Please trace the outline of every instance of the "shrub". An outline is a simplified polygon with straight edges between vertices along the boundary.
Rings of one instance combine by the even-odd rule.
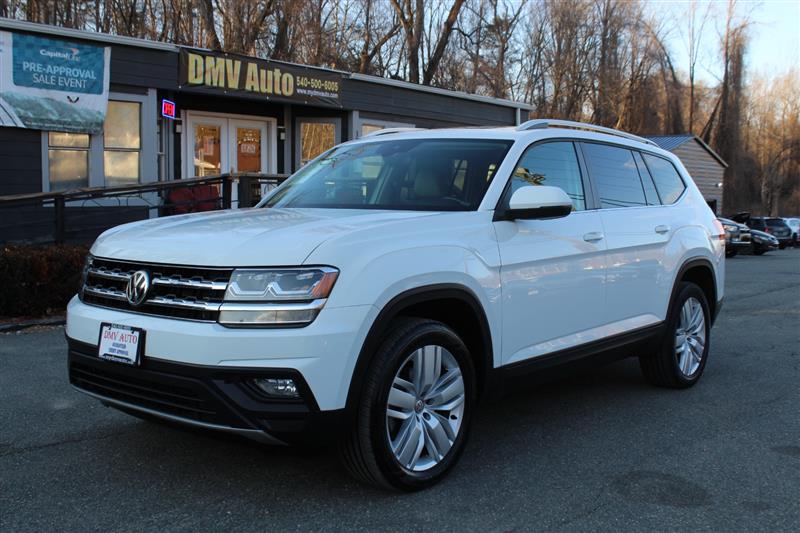
[[[0,277],[3,281],[3,285],[0,289],[0,316],[12,317],[29,316],[41,316],[62,313],[71,297],[76,294],[79,288],[81,273],[88,250],[88,246],[72,245],[54,245],[52,246],[7,246],[0,249]]]

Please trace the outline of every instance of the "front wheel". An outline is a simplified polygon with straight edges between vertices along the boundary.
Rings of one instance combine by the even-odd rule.
[[[466,444],[476,395],[475,374],[473,363],[466,345],[452,329],[437,321],[403,317],[391,330],[373,357],[358,404],[355,424],[341,449],[341,456],[345,466],[357,479],[383,488],[410,491],[426,488],[441,480],[457,462]]]
[[[654,385],[672,388],[687,388],[693,385],[700,379],[707,361],[710,341],[710,314],[709,307],[705,294],[697,284],[682,281],[675,299],[672,303],[661,343],[655,353],[640,356],[640,365],[645,378]]]

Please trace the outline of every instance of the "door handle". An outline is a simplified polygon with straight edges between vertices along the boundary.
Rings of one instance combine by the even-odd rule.
[[[604,236],[602,232],[590,232],[583,235],[583,239],[588,242],[593,242],[601,240],[605,237]]]
[[[655,227],[655,232],[659,234],[664,234],[670,231],[670,227],[666,225],[659,225]]]

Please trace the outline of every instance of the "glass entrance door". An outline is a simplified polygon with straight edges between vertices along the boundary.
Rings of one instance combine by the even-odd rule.
[[[273,119],[257,120],[246,117],[226,117],[220,114],[210,114],[187,111],[186,163],[184,167],[184,177],[199,177],[238,172],[267,173],[276,172],[274,159],[275,145],[275,128]]]

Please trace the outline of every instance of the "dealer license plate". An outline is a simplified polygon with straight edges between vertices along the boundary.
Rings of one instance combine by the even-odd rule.
[[[139,328],[122,325],[106,323],[101,323],[98,353],[99,358],[130,365],[139,365],[141,360],[141,356],[143,352],[145,340],[145,331]]]

